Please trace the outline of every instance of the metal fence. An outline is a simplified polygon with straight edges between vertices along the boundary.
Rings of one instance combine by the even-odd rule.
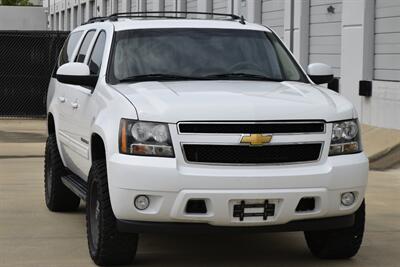
[[[69,32],[41,31],[0,31],[0,117],[44,117],[46,114],[46,100],[47,90],[50,78],[59,53],[65,40]]]

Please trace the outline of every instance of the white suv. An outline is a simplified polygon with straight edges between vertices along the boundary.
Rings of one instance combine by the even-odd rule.
[[[101,265],[124,264],[131,262],[135,256],[139,233],[172,231],[198,233],[215,232],[304,231],[308,246],[313,254],[321,258],[348,258],[354,256],[360,247],[364,231],[365,211],[364,197],[367,183],[368,161],[362,150],[357,114],[352,104],[337,93],[316,85],[330,81],[333,77],[330,67],[323,64],[311,64],[306,74],[273,31],[267,27],[249,23],[234,15],[228,15],[226,19],[193,19],[173,18],[165,12],[159,15],[130,13],[113,15],[107,18],[96,19],[72,31],[62,50],[48,93],[48,137],[45,161],[45,194],[47,207],[52,211],[69,211],[77,209],[81,199],[86,202],[87,231],[90,254],[95,263]]]

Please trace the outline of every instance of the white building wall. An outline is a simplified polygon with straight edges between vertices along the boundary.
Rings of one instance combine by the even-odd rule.
[[[147,0],[146,3],[146,11],[153,11],[153,0]]]
[[[282,39],[284,39],[284,7],[285,1],[283,0],[263,0],[262,3],[261,10],[262,24],[268,26],[276,32],[278,36]]]
[[[131,3],[130,8],[131,6],[131,12],[137,12],[139,11],[138,7],[139,7],[138,1],[136,0],[132,0]]]
[[[214,0],[212,4],[212,12],[215,13],[229,13],[227,9],[228,4],[229,3],[227,2],[231,0]]]
[[[90,1],[88,2],[89,4],[87,16],[85,19],[85,21],[86,21],[93,17],[97,16],[97,6],[95,1]]]
[[[376,0],[374,10],[374,19],[373,23],[374,33],[373,41],[374,45],[373,52],[373,67],[372,74],[373,78],[372,87],[372,97],[365,97],[362,99],[361,106],[363,121],[370,124],[382,127],[395,128],[400,129],[400,93],[400,2],[395,0]]]
[[[122,0],[117,0],[117,7],[114,11],[114,13],[122,12],[124,11],[122,5]]]
[[[164,5],[164,10],[167,11],[176,11],[176,0],[165,0]]]
[[[195,12],[197,11],[198,1],[196,0],[187,0],[187,11]],[[201,1],[205,1],[207,0],[203,0]]]
[[[310,23],[309,30],[309,63],[321,62],[330,65],[333,69],[335,77],[340,77],[341,51],[341,40],[342,18],[342,0],[310,0],[309,23]],[[334,13],[327,12],[329,7]]]
[[[375,41],[374,39],[375,46],[374,53],[375,51],[374,64],[374,79],[379,80],[400,80],[400,1],[376,0],[375,19]]]
[[[37,6],[20,7],[18,6],[0,6],[0,30],[47,30],[47,21],[46,14],[43,7]]]

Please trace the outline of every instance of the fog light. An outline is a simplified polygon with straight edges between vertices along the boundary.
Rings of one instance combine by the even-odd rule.
[[[351,206],[355,201],[355,194],[352,192],[346,192],[341,195],[341,203],[345,206]]]
[[[148,208],[150,204],[150,201],[148,197],[144,195],[140,195],[136,197],[134,203],[135,207],[139,210],[144,210]]]

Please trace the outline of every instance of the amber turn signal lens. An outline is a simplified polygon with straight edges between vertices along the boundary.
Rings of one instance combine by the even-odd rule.
[[[127,130],[127,124],[126,120],[121,120],[121,132],[120,149],[122,153],[127,153],[127,134],[126,136]]]

